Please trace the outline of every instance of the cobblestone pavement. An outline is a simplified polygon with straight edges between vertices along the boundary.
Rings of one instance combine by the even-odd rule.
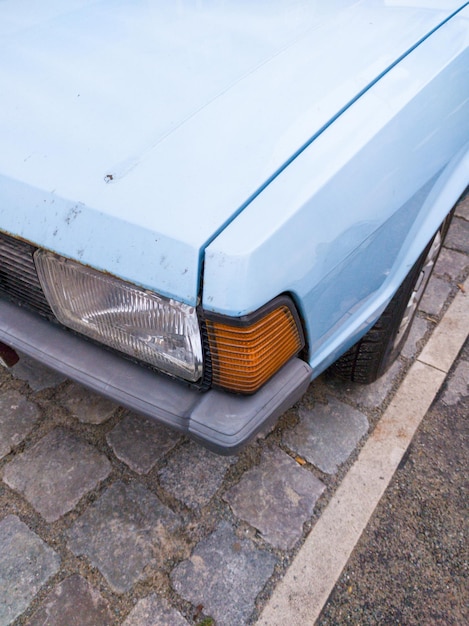
[[[196,625],[241,626],[254,623],[260,610],[286,569],[384,410],[408,368],[469,272],[469,195],[460,204],[429,289],[401,358],[379,382],[367,387],[351,385],[324,375],[313,383],[302,400],[282,416],[274,430],[232,458],[219,457],[183,437],[95,395],[24,357],[12,370],[0,369],[0,625],[57,626],[81,625],[170,626]]]

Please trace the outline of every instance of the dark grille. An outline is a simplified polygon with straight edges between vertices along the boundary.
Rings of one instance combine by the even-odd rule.
[[[28,307],[50,318],[54,316],[44,295],[38,279],[33,259],[33,254],[36,248],[27,243],[4,234],[0,233],[0,294],[5,295],[14,302]]]

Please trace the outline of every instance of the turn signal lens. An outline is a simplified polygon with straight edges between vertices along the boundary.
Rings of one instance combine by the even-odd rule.
[[[299,320],[288,297],[280,297],[269,306],[250,316],[233,320],[220,316],[214,317],[206,321],[212,364],[212,380],[213,384],[234,392],[249,394],[254,393],[276,373],[289,359],[300,351],[304,345],[304,339]]]

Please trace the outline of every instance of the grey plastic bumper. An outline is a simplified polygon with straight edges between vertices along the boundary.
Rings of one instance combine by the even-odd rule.
[[[200,393],[179,382],[157,374],[126,360],[111,352],[85,340],[35,315],[4,300],[0,300],[0,341],[60,372],[74,380],[102,394],[131,409],[181,431],[200,441],[209,448],[223,454],[233,454],[260,430],[276,419],[305,393],[311,378],[311,367],[299,359],[293,359],[280,370],[259,392],[251,396],[239,396],[216,390]]]

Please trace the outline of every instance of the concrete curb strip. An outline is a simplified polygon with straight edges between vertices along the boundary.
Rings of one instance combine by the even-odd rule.
[[[296,623],[311,625],[316,621],[362,533],[409,445],[415,432],[430,406],[465,341],[468,334],[469,302],[469,278],[457,295],[416,362],[412,365],[394,398],[315,526],[264,609],[257,622],[257,626],[283,626],[293,618]]]

